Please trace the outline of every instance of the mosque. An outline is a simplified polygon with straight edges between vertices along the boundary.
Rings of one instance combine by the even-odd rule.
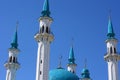
[[[76,71],[77,64],[75,63],[75,59],[73,47],[72,46],[70,50],[69,57],[67,67],[67,69],[65,69],[60,66],[56,69],[49,71],[49,63],[50,49],[50,45],[54,39],[54,36],[51,29],[50,28],[51,22],[52,24],[53,19],[50,15],[49,5],[49,1],[47,0],[44,1],[43,9],[41,13],[41,17],[39,19],[39,31],[34,37],[38,44],[37,60],[36,71],[36,80],[92,80],[91,76],[90,78],[90,73],[88,69],[85,66],[84,69],[82,71],[81,76],[77,76]],[[116,47],[118,41],[115,37],[115,33],[114,32],[112,23],[111,18],[109,18],[108,25],[108,30],[106,42],[107,48],[107,52],[104,56],[104,58],[108,65],[108,80],[119,80],[118,77],[118,61],[120,60],[120,56],[117,52]],[[18,49],[17,34],[17,28],[14,37],[14,38],[11,44],[11,48],[9,48],[9,58],[7,62],[3,65],[5,66],[7,70],[6,75],[6,80],[15,80],[16,72],[19,69],[20,65],[17,59],[19,51],[21,51]]]

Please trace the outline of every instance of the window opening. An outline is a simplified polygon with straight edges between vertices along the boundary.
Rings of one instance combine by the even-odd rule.
[[[44,26],[42,26],[42,33],[44,33]]]
[[[110,53],[112,53],[112,47],[110,47]]]
[[[42,59],[41,62],[42,64]]]
[[[9,62],[12,62],[12,55],[9,60]]]
[[[116,53],[116,48],[114,48],[114,53]]]
[[[15,58],[14,56],[13,61],[15,64]]]
[[[49,30],[47,26],[46,29],[46,33],[49,33]]]
[[[40,76],[42,74],[41,70],[40,72]]]

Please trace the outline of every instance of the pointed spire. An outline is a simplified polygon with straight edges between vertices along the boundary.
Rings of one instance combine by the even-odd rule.
[[[62,56],[59,57],[59,62],[58,69],[61,69],[62,68],[61,64]]]
[[[115,34],[113,28],[112,22],[111,19],[111,14],[109,17],[108,27],[108,31],[107,36],[109,38],[114,38]]]
[[[43,17],[45,16],[49,17],[50,16],[49,5],[49,1],[47,0],[44,1],[43,9],[41,13]]]
[[[74,56],[73,45],[70,49],[69,55],[69,59],[68,60],[70,64],[75,64],[75,60]]]
[[[87,59],[85,59],[84,64],[84,68],[88,67],[87,66]]]
[[[17,50],[18,44],[18,38],[17,34],[18,22],[16,24],[16,30],[14,35],[13,40],[11,44],[11,48],[16,48]]]

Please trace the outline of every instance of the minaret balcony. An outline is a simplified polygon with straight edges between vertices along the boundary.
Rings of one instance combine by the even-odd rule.
[[[19,49],[13,48],[11,48],[7,49],[13,53],[17,54],[21,51]]]
[[[42,17],[42,15],[39,19],[39,21],[45,19],[46,20],[53,21],[52,17],[48,17],[46,16]]]
[[[3,65],[8,69],[11,68],[19,69],[20,68],[20,64],[17,62],[15,63],[11,62],[7,62]]]
[[[119,60],[120,60],[120,53],[106,53],[104,56],[105,61],[106,60],[114,58],[114,59]]]
[[[50,33],[40,33],[38,32],[34,37],[38,42],[43,40],[43,38],[51,42],[54,40],[54,36],[52,32]]]

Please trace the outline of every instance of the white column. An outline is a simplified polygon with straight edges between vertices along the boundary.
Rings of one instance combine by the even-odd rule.
[[[37,59],[37,63],[36,66],[37,64],[36,69],[36,80],[48,80],[49,72],[49,62],[50,48],[50,43],[53,41],[54,37],[50,30],[50,25],[52,21],[52,18],[48,17],[41,17],[39,21],[40,21],[40,25],[39,34],[38,32],[35,36],[35,40],[36,39],[38,43],[38,48]]]
[[[116,40],[118,39],[113,38],[115,39],[108,39],[106,40],[107,46],[107,53],[104,57],[105,61],[106,60],[108,64],[108,80],[119,80],[118,77],[118,61],[120,60],[120,56],[117,52],[116,47],[118,41]]]
[[[76,64],[68,64],[68,68],[67,68],[69,72],[76,73]]]
[[[16,74],[17,69],[19,69],[20,65],[17,61],[17,55],[19,51],[19,50],[14,48],[10,48],[9,51],[9,57],[8,61],[3,65],[6,67],[7,71],[6,76],[6,80],[15,80]]]
[[[112,61],[108,62],[108,76],[109,80],[118,80],[118,62],[114,60],[115,61]]]

